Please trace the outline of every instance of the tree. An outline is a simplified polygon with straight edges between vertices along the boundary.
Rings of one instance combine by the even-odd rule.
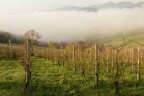
[[[32,44],[32,49],[33,51],[33,46],[34,40],[38,40],[36,39],[40,38],[39,34],[33,30],[31,30],[29,31],[24,34],[25,48],[24,62],[25,68],[25,91],[27,91],[29,87],[30,80],[31,76],[30,63],[30,48]]]
[[[30,44],[32,49],[32,53],[30,54],[34,55],[34,51],[33,46],[37,44],[38,43],[38,39],[42,37],[38,34],[39,33],[34,30],[29,30],[31,31],[26,32],[24,36],[25,38],[26,40],[26,38],[29,39],[31,44]],[[26,41],[25,40],[25,42],[26,42]]]

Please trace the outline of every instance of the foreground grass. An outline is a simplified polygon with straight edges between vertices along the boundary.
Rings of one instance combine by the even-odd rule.
[[[94,86],[95,82],[94,81],[94,74],[87,73],[85,79],[78,70],[77,74],[74,74],[72,70],[68,70],[68,68],[67,67],[63,68],[57,64],[53,64],[52,62],[37,58],[32,58],[32,66],[31,64],[32,71],[32,75],[30,83],[30,87],[29,92],[25,93],[24,92],[24,68],[22,64],[20,63],[22,59],[6,60],[2,60],[0,63],[0,96],[114,96],[114,88],[113,81],[109,80],[104,76],[101,76],[105,73],[101,71],[100,84],[96,89]],[[131,78],[129,74],[126,74],[122,81],[120,81],[120,95],[123,96],[144,96],[144,83],[141,81],[139,85],[137,87],[135,80]]]

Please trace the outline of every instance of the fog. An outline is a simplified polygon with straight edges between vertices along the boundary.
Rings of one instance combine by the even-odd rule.
[[[139,30],[143,30],[144,28],[144,8],[136,8],[130,9],[126,8],[122,9],[116,9],[110,8],[112,9],[104,9],[100,10],[97,12],[74,11],[55,11],[35,12],[27,14],[18,14],[0,15],[0,19],[1,23],[0,26],[0,30],[2,30],[14,33],[19,35],[23,35],[26,32],[32,29],[33,29],[38,32],[42,36],[42,40],[46,40],[46,41],[50,40],[57,41],[63,41],[80,39],[84,40],[87,36],[95,35],[96,39],[100,36],[106,37],[107,36],[119,33],[129,32],[133,32]]]

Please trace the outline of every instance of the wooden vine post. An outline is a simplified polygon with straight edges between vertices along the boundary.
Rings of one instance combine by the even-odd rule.
[[[116,50],[116,63],[115,61],[116,66],[116,70],[114,82],[115,88],[115,96],[119,96],[119,63],[118,56],[119,50]]]
[[[9,46],[8,51],[8,58],[11,59],[12,58],[12,54],[10,48],[11,50],[11,39],[9,39],[8,42]]]
[[[138,54],[137,67],[137,81],[140,81],[140,47],[138,47]]]
[[[73,58],[74,70],[75,74],[76,72],[76,68],[75,55],[75,45],[73,43]]]
[[[82,52],[80,52],[80,55],[82,55],[82,61],[85,61],[83,62],[82,63],[82,75],[85,79],[85,63],[86,57],[85,59],[85,54],[82,54]]]
[[[112,58],[111,65],[113,69],[114,66],[114,49],[112,49]]]
[[[106,69],[108,75],[109,72],[109,50],[107,50],[107,55],[106,62],[107,68]]]
[[[30,40],[29,36],[26,36],[25,39],[25,90],[26,92],[29,88],[29,85],[31,76],[30,65]]]
[[[63,60],[62,64],[63,62],[62,66],[64,69],[65,64],[66,56],[65,57],[66,53],[66,50],[64,48],[62,51],[62,56]]]
[[[93,62],[92,55],[92,49],[90,47],[89,52],[89,60],[91,61],[90,64],[90,68],[91,70],[93,66],[92,65],[92,60]]]
[[[134,52],[132,47],[131,52],[131,62],[132,68],[132,72],[134,72],[134,60],[133,62],[134,56]]]
[[[95,44],[95,79],[96,87],[98,85],[99,81],[99,73],[98,75],[99,69],[99,57],[98,59],[99,55],[98,57],[99,53],[98,50],[99,52],[98,47],[98,46],[99,45]]]

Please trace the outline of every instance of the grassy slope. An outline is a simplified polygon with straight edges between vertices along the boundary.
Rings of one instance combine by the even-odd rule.
[[[91,69],[92,73],[90,73],[87,69],[87,73],[85,79],[81,76],[80,71],[78,71],[78,73],[74,75],[72,70],[68,70],[68,68],[67,67],[63,68],[57,65],[58,64],[53,64],[52,62],[36,58],[32,58],[32,75],[30,87],[30,92],[26,94],[23,93],[24,87],[24,71],[23,67],[20,63],[21,59],[13,60],[2,60],[0,63],[0,96],[107,96],[113,96],[114,94],[114,88],[112,80],[107,78],[107,75],[104,69],[102,71],[101,69],[100,80],[100,84],[98,88],[94,88],[94,74],[92,70]],[[120,92],[121,96],[144,96],[144,86],[143,88],[144,83],[142,81],[137,88],[135,85],[135,74],[131,74],[129,70],[127,69],[125,74],[124,75],[123,82],[121,79],[120,84]],[[110,77],[113,77],[113,74],[111,74]],[[101,63],[101,67],[104,68],[102,64]]]
[[[123,37],[125,40],[125,42],[129,42],[129,40],[132,40],[136,42],[140,43],[144,45],[144,33],[142,32],[131,32],[133,33],[125,34],[120,34],[115,36],[111,38],[110,39],[109,43],[115,46],[119,46],[123,44]],[[128,45],[124,46],[124,48],[128,48],[132,47],[139,46],[139,45],[133,42],[129,43]]]

